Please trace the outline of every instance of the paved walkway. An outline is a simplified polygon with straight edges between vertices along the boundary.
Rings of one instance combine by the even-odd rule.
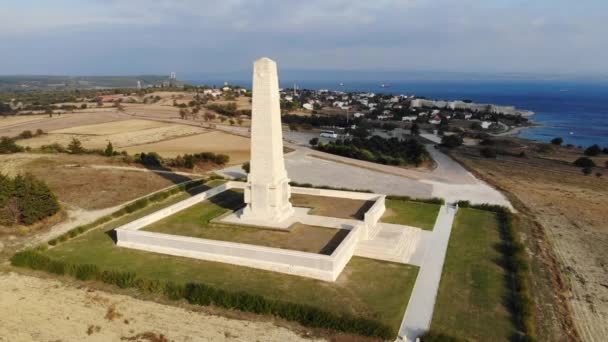
[[[414,288],[411,294],[409,302],[400,329],[397,341],[406,341],[413,342],[418,337],[429,329],[431,322],[447,249],[448,244],[456,209],[449,206],[442,206],[433,230],[427,242],[421,251],[424,255]]]

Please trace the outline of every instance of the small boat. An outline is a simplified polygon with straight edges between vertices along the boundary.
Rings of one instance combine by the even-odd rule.
[[[390,87],[390,85],[384,84],[384,83],[380,85],[381,88],[385,88]]]
[[[339,83],[340,86],[344,86],[344,83],[342,82]]]

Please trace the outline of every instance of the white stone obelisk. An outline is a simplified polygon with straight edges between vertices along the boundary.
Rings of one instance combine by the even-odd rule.
[[[244,196],[246,205],[240,218],[247,220],[256,221],[262,224],[266,222],[280,222],[293,214],[294,210],[289,200],[291,195],[289,183],[284,163],[279,89],[276,63],[268,58],[262,58],[254,62],[253,83],[252,91],[251,148],[250,170]]]

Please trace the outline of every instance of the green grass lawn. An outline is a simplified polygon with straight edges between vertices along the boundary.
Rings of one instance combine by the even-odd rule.
[[[451,234],[434,313],[431,330],[457,337],[479,341],[507,341],[514,330],[508,309],[503,305],[507,290],[505,279],[506,272],[498,263],[503,256],[497,248],[501,241],[500,239],[496,214],[490,212],[473,209],[459,209]]]
[[[97,265],[101,268],[135,272],[138,277],[178,282],[200,282],[219,288],[256,294],[272,299],[310,305],[339,314],[346,313],[383,322],[397,331],[404,314],[418,271],[418,267],[357,257],[353,257],[336,282],[325,282],[307,278],[220,263],[166,255],[117,247],[112,239],[112,229],[185,198],[189,194],[180,194],[160,203],[155,204],[133,214],[127,215],[43,252],[51,257],[79,264],[87,263]]]
[[[204,201],[171,216],[147,226],[143,230],[147,231],[209,239],[243,243],[280,248],[330,255],[349,232],[347,230],[310,226],[302,224],[296,224],[287,231],[252,227],[210,223],[211,220],[221,215],[239,208],[243,206],[243,193],[229,190],[215,196],[209,201]]]
[[[433,204],[403,200],[386,199],[386,211],[384,215],[381,219],[382,222],[406,225],[421,228],[427,230],[433,230],[434,225],[440,208],[439,204]]]

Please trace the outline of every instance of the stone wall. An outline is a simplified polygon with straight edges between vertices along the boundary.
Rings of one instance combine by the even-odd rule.
[[[368,227],[377,223],[384,210],[384,196],[366,193],[320,189],[292,187],[292,192],[312,195],[376,201],[370,210],[370,214],[365,214],[366,220],[353,228],[331,255],[324,255],[262,246],[173,235],[139,230],[146,226],[210,198],[224,191],[234,188],[243,189],[247,183],[231,181],[124,225],[116,229],[118,246],[165,254],[233,264],[306,277],[327,281],[335,281],[352,257],[360,239],[368,237]]]
[[[381,218],[386,210],[385,203],[386,195],[382,195],[377,197],[375,202],[373,206],[364,214],[364,218],[365,232],[362,238],[364,240],[373,239],[375,235],[378,231],[378,223]]]

